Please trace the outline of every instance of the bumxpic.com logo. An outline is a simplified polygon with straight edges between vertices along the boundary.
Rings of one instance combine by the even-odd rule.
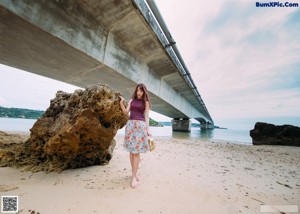
[[[299,7],[299,3],[281,2],[270,2],[264,3],[260,2],[256,2],[256,7]]]

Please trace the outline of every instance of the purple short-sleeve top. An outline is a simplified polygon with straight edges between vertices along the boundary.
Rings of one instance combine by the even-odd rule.
[[[130,108],[130,115],[129,119],[132,120],[138,120],[145,121],[144,110],[145,112],[145,104],[143,99],[134,99],[131,101]]]

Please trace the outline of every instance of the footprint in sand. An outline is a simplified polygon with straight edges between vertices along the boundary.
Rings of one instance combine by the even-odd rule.
[[[0,185],[0,192],[6,192],[14,190],[19,188],[19,187],[8,185]]]
[[[31,214],[40,214],[40,212],[36,212],[35,210],[29,210],[27,211]]]

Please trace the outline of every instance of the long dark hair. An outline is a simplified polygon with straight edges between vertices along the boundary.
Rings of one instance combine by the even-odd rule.
[[[143,95],[143,99],[146,104],[146,101],[150,102],[149,103],[150,109],[151,107],[151,105],[148,91],[146,87],[143,83],[139,83],[136,87],[134,92],[131,98],[133,99],[137,99],[137,90],[139,89],[143,91],[144,92]]]

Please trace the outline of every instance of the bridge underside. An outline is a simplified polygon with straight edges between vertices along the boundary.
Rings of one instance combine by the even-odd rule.
[[[149,89],[153,111],[157,112],[172,118],[194,118],[200,122],[212,121],[207,111],[198,103],[189,87],[170,58],[145,19],[132,1],[112,1],[108,0],[98,1],[81,1],[33,1],[34,3],[22,1],[8,1],[0,3],[0,40],[1,44],[0,63],[81,87],[93,84],[102,83],[107,84],[124,95],[125,98],[129,99],[137,83],[144,82]]]

